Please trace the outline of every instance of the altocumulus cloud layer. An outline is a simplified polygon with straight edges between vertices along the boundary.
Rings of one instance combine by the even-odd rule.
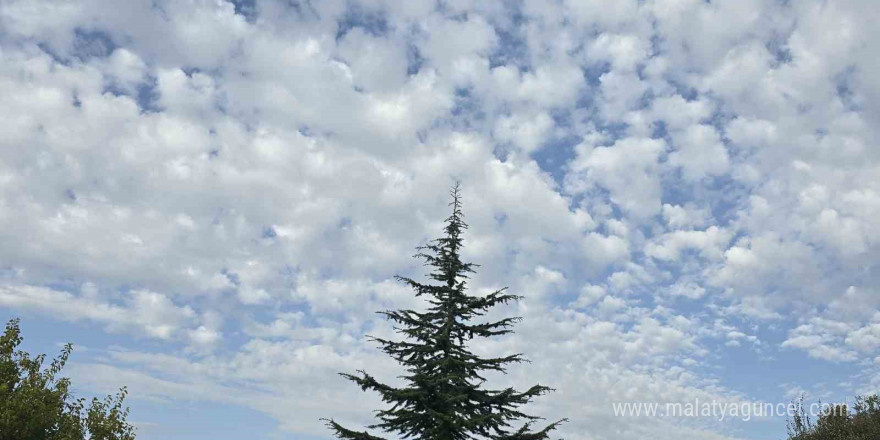
[[[80,387],[99,393],[127,383],[137,405],[249,408],[241,420],[262,413],[278,422],[266,438],[326,438],[322,415],[365,425],[376,402],[332,374],[368,366],[383,378],[399,373],[362,336],[392,331],[372,311],[419,304],[391,276],[421,272],[411,248],[436,235],[447,212],[447,188],[455,178],[464,184],[468,258],[483,265],[471,288],[481,290],[507,285],[528,299],[510,311],[526,317],[516,336],[479,346],[487,353],[522,351],[533,360],[495,383],[546,383],[560,390],[533,407],[539,413],[571,417],[561,435],[569,439],[711,439],[780,437],[785,428],[780,418],[743,423],[613,417],[610,401],[785,401],[803,390],[831,400],[880,388],[880,220],[880,33],[875,1],[805,1],[405,1],[79,1],[6,0],[0,11],[0,311],[60,326],[71,340],[85,346],[72,369]],[[137,412],[142,438],[172,438],[194,428],[164,412]],[[196,429],[219,439],[238,438],[206,424]]]

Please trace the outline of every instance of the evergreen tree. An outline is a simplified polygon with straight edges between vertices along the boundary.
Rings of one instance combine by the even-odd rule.
[[[377,392],[389,408],[377,411],[378,422],[367,429],[377,429],[406,438],[422,440],[457,440],[480,439],[505,440],[542,440],[565,419],[550,424],[539,430],[531,429],[540,418],[523,413],[519,407],[552,390],[546,386],[536,385],[523,392],[512,389],[483,389],[485,371],[505,372],[506,366],[526,361],[520,353],[497,358],[481,358],[468,349],[468,341],[476,337],[492,337],[512,333],[511,326],[521,318],[512,317],[493,322],[475,323],[474,319],[484,315],[491,307],[519,300],[519,296],[508,294],[505,288],[484,296],[474,296],[466,292],[468,274],[474,272],[474,264],[461,262],[462,234],[467,227],[463,219],[460,190],[457,183],[451,191],[452,215],[446,219],[445,235],[418,249],[417,258],[421,258],[432,270],[428,276],[434,282],[426,284],[404,277],[396,278],[414,289],[416,296],[427,298],[427,311],[401,310],[379,312],[395,324],[395,330],[405,339],[401,341],[372,338],[384,352],[406,368],[405,386],[397,388],[380,382],[363,370],[356,375],[340,373],[344,377],[355,382],[363,389]],[[332,420],[324,420],[341,440],[383,440],[377,436],[348,429]]]

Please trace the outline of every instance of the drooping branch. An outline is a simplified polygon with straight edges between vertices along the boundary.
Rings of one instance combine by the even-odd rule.
[[[334,432],[337,438],[344,440],[386,440],[386,439],[372,435],[365,431],[363,432],[359,432],[347,429],[340,425],[332,419],[320,419],[326,422],[326,426]]]

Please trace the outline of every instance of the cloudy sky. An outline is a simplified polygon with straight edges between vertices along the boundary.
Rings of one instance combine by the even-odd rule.
[[[399,373],[363,336],[391,331],[373,311],[420,305],[392,276],[422,273],[412,249],[440,233],[452,182],[462,181],[467,220],[466,257],[482,266],[471,287],[478,292],[507,285],[527,300],[503,312],[524,316],[516,336],[474,346],[481,353],[523,352],[534,361],[493,382],[497,385],[543,383],[559,390],[532,405],[532,413],[571,418],[559,435],[570,440],[784,438],[783,417],[737,422],[691,419],[613,417],[612,401],[787,402],[804,391],[813,400],[836,401],[880,389],[880,27],[880,8],[875,1],[693,0],[348,1],[4,0],[0,11],[0,320],[21,316],[27,349],[52,353],[66,340],[77,346],[68,371],[82,395],[106,393],[127,384],[140,439],[329,439],[320,416],[364,426],[378,401],[334,374],[364,367],[389,380]]]

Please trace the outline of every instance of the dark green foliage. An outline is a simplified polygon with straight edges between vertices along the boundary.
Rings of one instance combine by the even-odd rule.
[[[132,426],[125,421],[129,410],[122,406],[126,391],[122,390],[115,396],[109,396],[104,400],[93,399],[88,407],[83,398],[75,399],[70,392],[70,380],[59,376],[73,348],[70,344],[65,345],[60,355],[44,368],[45,355],[31,356],[18,348],[22,341],[18,319],[8,322],[0,341],[0,440],[131,440],[135,438]]]
[[[508,440],[544,440],[564,419],[537,430],[531,428],[540,418],[525,414],[518,409],[533,398],[551,391],[548,387],[536,385],[523,392],[512,389],[484,389],[484,372],[504,372],[507,365],[526,361],[519,353],[497,358],[481,358],[468,350],[468,341],[476,337],[489,337],[510,334],[512,325],[520,318],[508,318],[493,322],[475,323],[474,319],[483,316],[491,307],[520,299],[502,289],[485,296],[473,296],[466,293],[468,274],[474,272],[475,264],[461,262],[462,234],[467,227],[463,219],[459,189],[457,184],[452,191],[452,215],[447,219],[444,236],[420,248],[417,256],[433,269],[428,276],[435,283],[425,284],[403,277],[397,278],[411,287],[417,296],[426,298],[427,311],[401,310],[380,312],[395,324],[395,329],[405,339],[401,341],[372,338],[384,352],[406,368],[405,387],[396,388],[382,383],[362,370],[357,375],[341,374],[346,378],[355,382],[363,389],[377,392],[389,408],[377,411],[378,423],[369,427],[407,438],[422,440],[456,440],[479,439]],[[383,440],[371,434],[347,429],[332,420],[327,420],[328,425],[342,440]]]
[[[804,408],[803,399],[800,400],[799,409],[788,423],[788,440],[875,440],[880,439],[880,396],[876,395],[865,397],[858,397],[851,412],[846,405],[839,405],[820,416],[814,424]]]

